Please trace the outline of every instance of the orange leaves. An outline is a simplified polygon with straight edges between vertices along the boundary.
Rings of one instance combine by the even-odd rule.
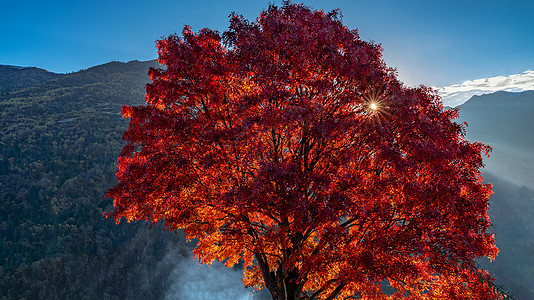
[[[485,295],[484,287],[473,285],[469,274],[459,275],[457,265],[446,262],[447,252],[468,263],[480,256],[494,257],[498,252],[488,231],[487,203],[492,188],[480,180],[481,152],[487,150],[485,146],[465,140],[461,126],[452,122],[457,112],[443,110],[436,94],[427,88],[405,88],[381,59],[380,47],[360,40],[356,32],[348,30],[333,14],[312,11],[304,6],[286,3],[282,9],[271,5],[254,24],[234,15],[229,30],[221,36],[208,28],[196,33],[185,27],[181,37],[172,35],[158,42],[159,60],[166,68],[149,70],[152,81],[146,88],[147,93],[145,106],[123,108],[123,116],[131,120],[124,138],[128,143],[119,156],[118,185],[108,192],[114,203],[114,219],[164,221],[169,230],[183,229],[188,239],[198,239],[195,255],[204,262],[224,261],[229,268],[243,260],[245,286],[268,287],[273,296],[285,295],[289,299],[313,297],[321,299],[359,295],[364,299],[387,299],[380,283],[389,281],[395,291],[390,296],[395,299],[457,297],[460,286],[469,285],[472,295]],[[438,243],[446,252],[436,251]]]
[[[131,118],[132,112],[132,108],[129,106],[123,106],[121,112],[123,117],[126,118]]]

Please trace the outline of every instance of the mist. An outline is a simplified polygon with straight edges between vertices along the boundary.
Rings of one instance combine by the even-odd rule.
[[[191,256],[180,257],[180,258],[170,276],[172,282],[163,299],[168,300],[180,299],[181,300],[209,300],[216,299],[225,300],[229,299],[244,300],[248,300],[259,299],[252,295],[252,289],[245,288],[242,282],[242,270],[238,268],[225,268],[224,264],[215,261],[212,265],[202,265]]]
[[[521,149],[515,148],[508,144],[492,143],[486,143],[492,147],[492,151],[489,158],[484,158],[485,167],[483,173],[489,173],[514,185],[526,187],[530,189],[534,189],[534,169],[531,167],[534,166],[534,158],[530,155],[521,153]]]

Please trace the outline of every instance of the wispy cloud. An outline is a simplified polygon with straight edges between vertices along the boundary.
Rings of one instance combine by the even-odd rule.
[[[534,90],[534,70],[528,70],[522,73],[506,76],[499,76],[466,81],[462,83],[443,87],[436,88],[443,99],[444,106],[457,106],[462,104],[471,98],[471,96],[492,93],[498,91],[503,91],[518,92],[528,90]]]

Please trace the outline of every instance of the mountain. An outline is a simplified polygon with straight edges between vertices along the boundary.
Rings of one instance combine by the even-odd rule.
[[[4,65],[0,65],[0,95],[14,91],[23,88],[34,86],[55,78],[61,77],[61,74],[58,74],[47,71],[46,70],[34,67],[25,67]]]
[[[534,189],[534,156],[531,151],[534,147],[534,110],[534,91],[526,91],[521,93],[503,92],[498,92],[491,94],[472,97],[469,101],[460,106],[460,121],[466,121],[468,125],[468,138],[485,142],[493,148],[490,158],[486,160],[486,171],[500,176],[513,183]]]
[[[127,63],[113,62],[71,74],[54,74],[35,68],[19,69],[11,67],[3,67],[4,74],[11,72],[10,82],[0,81],[8,86],[0,96],[0,299],[161,299],[172,282],[171,276],[178,258],[190,254],[190,249],[181,233],[163,232],[161,226],[151,230],[142,222],[116,225],[113,220],[103,218],[103,212],[111,209],[112,202],[104,197],[106,190],[117,183],[114,178],[117,157],[124,144],[120,139],[128,123],[120,114],[122,105],[138,105],[144,102],[144,85],[148,82],[147,69],[157,64],[153,61],[144,62],[135,61]],[[28,74],[40,74],[49,78],[34,76]]]
[[[490,94],[498,91],[517,92],[532,90],[534,90],[534,70],[527,70],[522,73],[505,76],[498,76],[465,81],[461,83],[436,88],[443,99],[445,105],[454,107],[462,104],[476,95]]]
[[[534,255],[534,242],[532,238],[534,234],[534,174],[534,133],[534,91],[527,91],[522,93],[501,92],[473,97],[460,107],[460,117],[457,122],[468,122],[467,139],[480,141],[491,146],[493,150],[489,158],[485,159],[484,179],[494,185],[494,194],[490,201],[490,207],[489,214],[493,224],[492,229],[496,235],[496,243],[501,251],[494,263],[483,261],[481,265],[496,277],[498,283],[507,288],[516,299],[534,299]]]

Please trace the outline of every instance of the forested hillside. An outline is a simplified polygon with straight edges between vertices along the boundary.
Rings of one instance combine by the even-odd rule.
[[[160,299],[167,288],[169,274],[174,266],[166,265],[162,258],[169,253],[175,253],[177,257],[189,252],[181,235],[164,232],[159,227],[149,231],[145,223],[115,225],[114,220],[102,218],[103,212],[111,209],[111,201],[103,196],[107,189],[115,184],[116,159],[123,145],[120,137],[129,123],[120,116],[121,106],[144,103],[144,85],[148,82],[147,69],[156,62],[133,62],[125,63],[114,62],[66,75],[52,74],[48,80],[35,81],[25,73],[18,73],[19,77],[12,75],[10,81],[0,81],[8,86],[0,96],[0,299]]]
[[[38,68],[34,67],[21,67],[4,65],[0,65],[0,95],[8,93],[20,89],[38,85],[49,80],[62,76],[60,74],[52,73],[48,71]]]

